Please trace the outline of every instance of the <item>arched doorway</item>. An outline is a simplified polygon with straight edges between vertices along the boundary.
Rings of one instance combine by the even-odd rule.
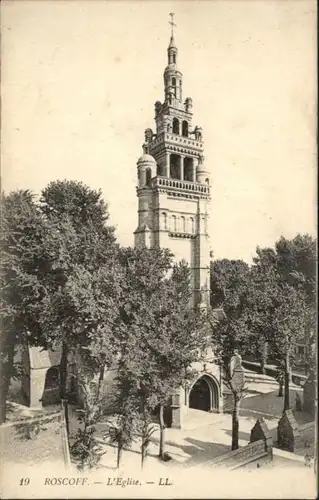
[[[206,411],[214,411],[218,410],[219,406],[219,394],[218,387],[216,383],[213,378],[207,375],[203,375],[194,383],[190,391],[189,396],[189,407],[195,409]]]

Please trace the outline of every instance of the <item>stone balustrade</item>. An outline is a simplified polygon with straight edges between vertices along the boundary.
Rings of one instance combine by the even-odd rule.
[[[156,177],[151,180],[152,187],[161,187],[174,188],[181,189],[194,192],[195,193],[202,193],[208,195],[210,194],[210,187],[207,185],[203,185],[189,181],[175,179],[159,176]]]
[[[164,141],[167,142],[172,142],[186,147],[187,146],[194,148],[202,149],[203,147],[203,141],[199,140],[196,140],[195,138],[180,136],[182,135],[171,133],[173,132],[169,132],[165,133],[162,133],[152,139],[151,148]]]

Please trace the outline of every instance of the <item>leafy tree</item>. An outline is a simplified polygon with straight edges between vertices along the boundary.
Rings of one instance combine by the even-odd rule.
[[[282,386],[284,381],[285,391],[284,409],[288,409],[290,405],[289,396],[289,383],[291,367],[294,357],[294,346],[297,341],[304,338],[309,322],[309,309],[310,305],[305,287],[296,280],[292,279],[291,271],[297,264],[296,260],[292,264],[292,259],[288,259],[287,265],[285,265],[284,250],[289,242],[282,238],[276,246],[276,250],[257,248],[257,256],[254,260],[254,265],[251,272],[251,280],[249,310],[249,328],[260,333],[268,343],[277,362],[278,368],[279,395],[282,395]]]
[[[213,262],[211,266],[211,299],[213,309],[221,308],[224,312],[224,316],[216,326],[209,315],[208,319],[211,325],[213,348],[217,363],[222,367],[224,383],[231,391],[233,398],[232,423],[232,449],[238,449],[239,433],[239,413],[240,403],[245,393],[244,386],[237,384],[233,376],[231,361],[237,350],[241,350],[247,341],[247,328],[245,318],[247,303],[247,293],[249,285],[249,266],[241,260],[230,260],[224,259]]]
[[[1,256],[0,262],[1,292],[1,341],[0,380],[1,386],[0,423],[5,421],[6,411],[6,402],[11,377],[22,375],[17,372],[17,367],[14,363],[15,352],[19,344],[26,342],[35,343],[39,330],[38,316],[41,299],[43,295],[43,288],[41,282],[41,276],[46,272],[49,256],[45,250],[43,243],[48,231],[48,226],[34,201],[33,193],[27,191],[16,191],[2,197]]]
[[[68,357],[71,351],[79,346],[86,347],[90,362],[95,362],[100,371],[100,380],[102,380],[107,359],[105,355],[107,348],[100,348],[106,345],[110,348],[112,322],[116,313],[116,292],[117,288],[116,265],[116,257],[117,247],[115,243],[114,228],[107,225],[109,217],[107,206],[102,199],[100,191],[95,191],[79,182],[71,181],[57,181],[49,184],[42,193],[41,208],[46,220],[55,229],[51,232],[47,245],[51,252],[51,259],[53,263],[43,279],[46,292],[41,323],[41,342],[45,348],[62,346],[62,351],[60,367],[61,399],[67,400],[67,381]]]
[[[170,277],[162,281],[158,296],[154,296],[154,328],[153,337],[149,341],[150,350],[149,355],[154,360],[155,368],[153,382],[153,391],[157,399],[160,430],[160,440],[159,455],[161,459],[165,459],[165,434],[164,411],[165,406],[170,403],[171,396],[188,380],[194,377],[194,371],[191,366],[202,359],[204,351],[208,343],[208,337],[206,315],[191,307],[192,291],[190,285],[190,272],[188,266],[183,262],[173,266]]]
[[[308,347],[307,357],[309,357],[312,347],[315,343],[316,319],[316,297],[317,285],[316,273],[317,251],[317,242],[313,237],[307,234],[303,235],[299,234],[291,240],[282,237],[277,241],[275,246],[277,258],[277,267],[281,280],[288,283],[300,292],[303,291],[305,303],[304,306],[305,334],[304,341]],[[306,369],[311,368],[307,358],[306,364]]]
[[[130,388],[130,404],[134,403],[138,410],[142,442],[141,457],[143,465],[146,456],[150,437],[154,430],[152,423],[154,413],[157,409],[160,427],[160,456],[164,458],[165,428],[163,417],[164,407],[169,401],[172,394],[181,384],[191,363],[199,358],[199,351],[204,339],[200,334],[196,315],[190,306],[191,291],[189,285],[189,270],[185,264],[174,265],[170,251],[158,249],[129,249],[122,249],[121,256],[122,265],[125,270],[120,312],[119,337],[121,341],[120,355],[122,368],[119,372],[119,382],[123,383],[122,376]]]

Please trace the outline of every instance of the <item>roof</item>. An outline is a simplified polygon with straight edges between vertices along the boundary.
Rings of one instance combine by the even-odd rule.
[[[156,161],[154,157],[150,155],[145,153],[138,159],[138,163],[142,162],[146,162],[154,164],[156,164]]]

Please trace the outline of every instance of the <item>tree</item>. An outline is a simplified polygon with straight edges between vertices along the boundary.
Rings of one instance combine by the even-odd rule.
[[[282,281],[286,282],[300,291],[303,290],[305,302],[304,318],[306,323],[305,328],[305,337],[303,340],[307,346],[307,352],[306,369],[310,368],[308,360],[312,347],[315,343],[316,319],[316,299],[317,283],[316,274],[317,252],[317,242],[313,237],[307,234],[298,234],[291,240],[282,237],[277,241],[275,246],[277,258],[277,267]]]
[[[268,351],[268,347],[272,345],[269,340],[273,334],[271,323],[272,318],[275,313],[275,307],[273,301],[273,288],[275,277],[273,264],[274,254],[272,250],[268,249],[264,251],[257,249],[257,254],[263,256],[265,260],[261,260],[259,265],[253,265],[250,270],[249,277],[249,286],[247,290],[247,302],[245,314],[245,319],[248,333],[247,338],[246,348],[249,352],[253,351],[260,363],[260,371],[264,374]]]
[[[119,380],[120,385],[125,382],[130,389],[130,405],[135,404],[135,410],[138,414],[142,442],[141,459],[143,466],[152,433],[154,432],[153,417],[155,410],[158,415],[160,427],[160,457],[164,458],[165,428],[163,414],[164,406],[168,403],[173,391],[179,387],[187,374],[187,369],[194,360],[198,360],[200,348],[204,338],[199,333],[196,315],[190,306],[191,291],[189,285],[189,270],[185,264],[173,264],[172,256],[169,251],[158,249],[129,249],[122,249],[121,256],[122,265],[125,270],[122,289],[121,310],[119,329],[119,336],[121,340]],[[127,395],[123,395],[122,405],[127,403]]]
[[[293,348],[297,341],[304,338],[309,322],[309,309],[310,305],[309,296],[306,287],[293,278],[294,268],[300,269],[301,264],[306,269],[310,267],[295,259],[291,259],[291,252],[287,252],[287,248],[294,247],[282,237],[276,245],[276,250],[257,248],[257,253],[251,273],[252,278],[250,290],[249,313],[249,328],[261,332],[268,343],[277,362],[278,370],[279,394],[282,395],[282,383],[284,382],[285,390],[284,409],[288,409],[290,405],[289,396],[289,381],[294,352]],[[284,256],[288,253],[289,257],[286,261]]]
[[[148,434],[153,412],[157,402],[154,392],[154,386],[153,382],[156,376],[156,366],[155,359],[149,354],[155,334],[157,325],[155,324],[156,312],[160,310],[161,302],[161,291],[163,287],[163,282],[170,270],[172,263],[172,257],[169,251],[155,248],[151,249],[143,248],[127,248],[120,251],[120,262],[123,270],[122,295],[120,302],[120,316],[117,331],[117,335],[120,342],[118,380],[118,384],[129,387],[129,401],[125,395],[119,405],[122,410],[134,404],[136,409],[134,413],[139,415],[140,430],[142,442],[141,453],[142,467],[146,456],[149,442]],[[127,428],[125,433],[131,435]],[[122,418],[126,416],[124,411]]]
[[[160,438],[159,455],[161,459],[165,460],[165,435],[164,408],[170,401],[172,395],[188,380],[194,376],[192,365],[202,359],[203,353],[208,343],[206,316],[191,307],[192,291],[190,285],[190,272],[186,263],[182,262],[174,265],[170,277],[162,282],[162,286],[159,291],[159,297],[154,297],[154,335],[149,340],[151,358],[153,358],[156,368],[152,382],[153,386],[153,391],[157,399],[158,414],[160,429]]]
[[[7,195],[2,195],[1,257],[0,261],[1,291],[1,347],[0,374],[1,388],[0,423],[5,422],[6,410],[6,402],[11,378],[17,375],[17,367],[14,363],[15,352],[18,345],[27,342],[34,344],[40,332],[38,319],[39,309],[43,292],[41,277],[46,271],[49,258],[43,243],[48,232],[48,226],[34,200],[33,195],[29,190],[13,192]]]
[[[140,436],[140,401],[136,384],[136,380],[134,376],[132,377],[129,367],[126,361],[122,362],[120,359],[117,369],[116,385],[113,398],[113,403],[116,414],[115,421],[111,422],[106,433],[105,438],[110,438],[111,443],[117,444],[117,470],[121,467],[123,452],[125,448],[130,448],[132,444]]]
[[[230,260],[224,259],[213,262],[211,266],[211,299],[213,309],[220,308],[224,311],[224,317],[218,322],[217,328],[210,316],[208,318],[211,324],[213,348],[217,363],[222,367],[223,373],[224,383],[231,391],[233,398],[232,423],[232,450],[237,449],[239,440],[239,413],[240,403],[245,393],[245,389],[242,384],[237,384],[233,377],[233,373],[231,363],[236,351],[241,349],[247,340],[247,328],[245,320],[245,314],[247,303],[247,293],[249,285],[249,266],[241,260]]]
[[[57,181],[51,183],[43,190],[41,200],[41,209],[46,219],[53,229],[46,245],[50,248],[52,264],[43,278],[46,293],[41,321],[41,342],[45,348],[62,347],[60,370],[61,400],[67,400],[67,384],[68,354],[80,345],[91,351],[90,362],[94,359],[99,368],[102,381],[106,361],[105,354],[109,346],[111,327],[116,312],[117,268],[116,263],[117,247],[115,243],[114,228],[106,224],[109,218],[107,206],[102,199],[100,191],[95,191],[79,182],[71,181]]]

